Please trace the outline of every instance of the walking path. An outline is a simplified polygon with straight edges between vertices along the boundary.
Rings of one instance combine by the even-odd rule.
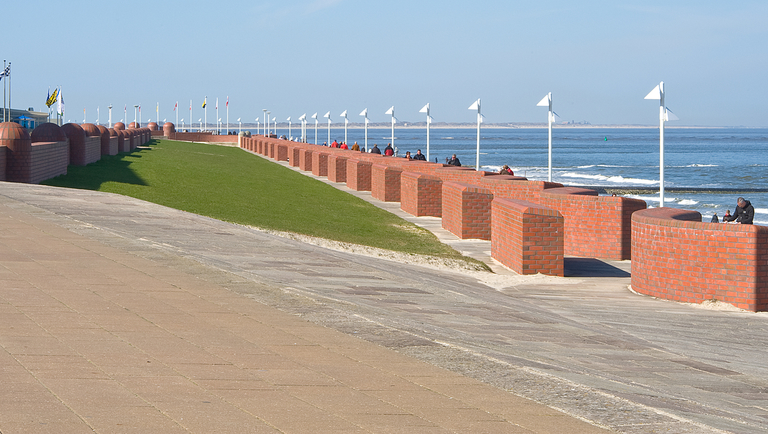
[[[259,432],[605,432],[601,427],[625,433],[767,432],[768,412],[768,315],[742,312],[711,311],[638,296],[628,290],[627,264],[568,259],[569,278],[465,275],[330,250],[117,195],[2,182],[0,192],[0,374],[9,381],[0,391],[0,432]]]

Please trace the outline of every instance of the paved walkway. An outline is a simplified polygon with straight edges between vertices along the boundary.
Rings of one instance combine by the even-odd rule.
[[[182,430],[224,432],[256,431],[260,428],[290,432],[601,432],[601,426],[622,433],[766,432],[768,387],[768,316],[761,314],[702,310],[629,293],[626,264],[570,259],[571,278],[466,276],[323,249],[238,226],[115,195],[4,183],[0,187],[0,367],[12,384],[0,392],[0,432],[91,432]]]
[[[195,276],[195,272],[211,274],[201,266],[187,263],[176,269],[74,233],[53,221],[32,216],[41,212],[0,195],[0,433],[78,433],[94,432],[179,433],[381,433],[386,432],[597,433],[603,430],[542,405],[385,348],[296,317]],[[164,229],[174,231],[173,222],[152,213],[154,206],[104,195],[102,203],[82,203],[90,212],[97,208],[115,218],[122,218],[115,208],[129,205],[146,220],[161,218]],[[2,189],[45,191],[48,195],[65,193],[44,188],[2,184]],[[56,211],[71,215],[72,198],[60,198]],[[279,287],[267,287],[254,283],[247,286],[254,291],[280,291]]]

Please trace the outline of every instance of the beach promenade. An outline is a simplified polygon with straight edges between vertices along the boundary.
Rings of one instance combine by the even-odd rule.
[[[568,258],[565,278],[470,274],[428,268],[327,249],[117,195],[0,182],[0,372],[5,387],[0,388],[0,433],[154,432],[327,432],[652,433],[768,432],[768,314],[706,310],[636,295],[629,291],[628,261],[609,263]],[[448,239],[460,250],[482,256],[483,243]],[[430,226],[436,219],[410,217]]]

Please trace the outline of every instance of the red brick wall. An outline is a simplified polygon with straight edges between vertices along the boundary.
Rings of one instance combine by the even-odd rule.
[[[520,274],[540,274],[564,276],[564,218],[558,211],[530,202],[510,199],[496,198],[492,201],[492,221],[491,256],[507,267]]]
[[[171,133],[170,139],[181,141],[216,143],[229,143],[236,144],[238,141],[238,135],[214,135],[209,132],[176,132],[175,134]]]
[[[387,202],[400,202],[401,178],[402,169],[398,167],[393,167],[382,164],[373,164],[371,167],[371,187],[372,197],[379,200]]]
[[[291,156],[289,162],[292,167],[297,167],[299,166],[300,154],[302,150],[302,148],[296,146],[292,148],[291,152]]]
[[[357,159],[349,159],[346,164],[347,170],[346,178],[347,186],[351,189],[357,191],[371,191],[371,173],[372,165],[369,161],[365,161]]]
[[[333,182],[337,182],[346,183],[346,179],[347,171],[346,165],[348,158],[341,155],[331,154],[328,158],[328,179]]]
[[[328,153],[322,150],[312,151],[312,173],[316,176],[327,177],[328,173]]]
[[[427,216],[442,217],[442,182],[439,177],[416,172],[402,172],[401,177],[401,209],[415,216]]]
[[[69,145],[68,141],[60,141],[58,142],[37,142],[32,144],[31,153],[30,178],[28,182],[36,184],[45,180],[67,173],[67,162],[69,155]]]
[[[491,203],[493,196],[489,190],[472,184],[451,182],[442,182],[442,227],[462,239],[470,238],[487,240],[491,240]]]
[[[312,167],[313,159],[312,157],[313,151],[308,149],[301,149],[300,151],[299,166],[300,170],[305,171],[312,171]]]
[[[699,303],[706,300],[716,299],[750,311],[768,311],[768,227],[763,226],[701,222],[701,216],[698,212],[667,208],[653,208],[636,212],[632,218],[632,289],[640,293],[675,301]]]
[[[100,136],[90,136],[85,138],[84,157],[84,161],[85,165],[101,160],[101,140]]]
[[[514,199],[530,201],[535,203],[539,201],[539,196],[544,189],[563,187],[563,184],[540,181],[530,181],[523,177],[519,177],[504,175],[497,175],[495,176],[489,176],[479,179],[479,184],[483,187],[488,188],[495,195],[493,197]]]
[[[285,144],[278,144],[276,150],[276,154],[275,156],[277,161],[288,161],[288,146]]]
[[[545,189],[540,196],[540,200],[532,200],[559,211],[565,219],[565,253],[574,256],[620,260],[631,259],[631,216],[633,212],[646,208],[646,203],[641,200],[621,197],[599,196],[595,190],[571,187]]]
[[[7,147],[2,145],[0,145],[0,181],[6,181],[6,153]]]

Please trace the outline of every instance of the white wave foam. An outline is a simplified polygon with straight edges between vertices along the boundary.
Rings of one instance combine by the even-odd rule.
[[[719,165],[715,164],[698,164],[694,163],[686,166],[681,166],[684,167],[719,167]]]
[[[755,213],[764,214],[768,214],[768,208],[755,208]]]
[[[618,175],[611,176],[586,174],[575,172],[566,172],[559,175],[568,178],[594,179],[595,180],[610,182],[618,184],[633,185],[653,185],[658,184],[659,181],[636,178],[628,178]]]
[[[698,201],[688,199],[684,199],[679,202],[680,205],[695,205],[699,203]]]

